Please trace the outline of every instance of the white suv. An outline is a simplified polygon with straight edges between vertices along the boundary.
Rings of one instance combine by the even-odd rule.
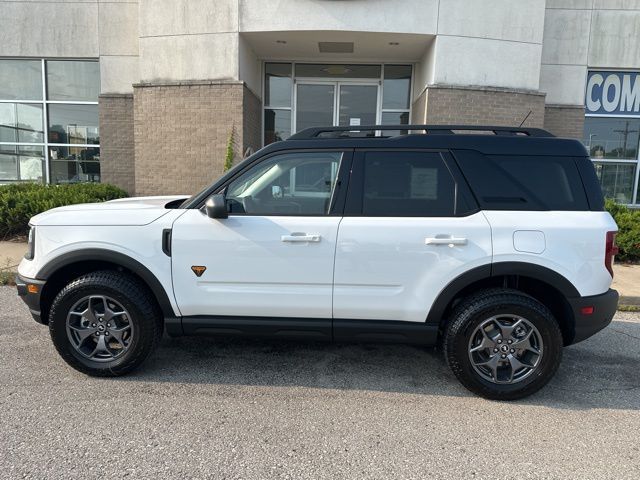
[[[579,141],[556,138],[540,129],[406,125],[309,129],[259,151],[194,197],[149,197],[56,208],[31,219],[30,251],[19,266],[18,289],[37,321],[48,324],[54,344],[65,361],[86,374],[102,376],[122,375],[138,366],[156,346],[164,329],[171,335],[242,335],[366,342],[402,342],[427,345],[442,344],[447,362],[466,388],[490,399],[517,399],[532,393],[549,381],[559,365],[563,346],[581,341],[608,325],[616,309],[618,293],[610,289],[617,225],[606,211],[593,166]]]

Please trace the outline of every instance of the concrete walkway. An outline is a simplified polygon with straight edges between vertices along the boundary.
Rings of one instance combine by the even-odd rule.
[[[620,293],[619,305],[629,305],[640,306],[640,265],[616,264],[614,266],[614,279],[612,287]]]
[[[26,243],[20,242],[14,242],[0,241],[0,268],[4,269],[7,268],[16,268],[27,251],[27,247]]]
[[[614,267],[614,278],[613,287],[621,294],[620,305],[635,305],[640,306],[640,265],[615,264]],[[10,242],[2,241],[0,244],[0,269],[15,269],[23,257],[27,250],[26,243],[18,242]]]

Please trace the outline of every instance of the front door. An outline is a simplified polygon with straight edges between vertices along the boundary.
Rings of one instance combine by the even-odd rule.
[[[172,256],[173,286],[177,302],[182,316],[207,316],[331,318],[333,266],[341,206],[337,205],[340,189],[346,187],[346,182],[337,181],[350,170],[351,151],[314,151],[277,153],[253,166],[231,181],[225,189],[229,215],[228,219],[211,219],[200,209],[189,210],[174,223],[172,237]]]
[[[361,83],[350,81],[342,81],[338,82],[305,80],[297,82],[295,100],[295,131],[298,132],[306,128],[321,126],[345,126],[374,125],[378,123],[379,97],[379,85],[375,83]]]

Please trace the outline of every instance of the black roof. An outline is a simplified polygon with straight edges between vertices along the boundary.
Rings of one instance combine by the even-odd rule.
[[[469,149],[492,155],[506,155],[511,154],[548,156],[588,156],[587,151],[580,141],[573,139],[557,138],[544,129],[496,126],[428,125],[375,125],[369,126],[334,127],[315,127],[306,129],[293,135],[287,140],[273,143],[261,150],[261,153],[290,149],[327,148],[409,148],[432,149]],[[407,132],[397,136],[398,131]],[[391,135],[385,136],[386,131]]]

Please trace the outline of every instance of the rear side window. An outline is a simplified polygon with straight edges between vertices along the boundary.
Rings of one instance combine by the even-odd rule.
[[[363,185],[362,202],[362,214],[368,216],[454,216],[455,210],[456,184],[450,172],[439,154],[435,153],[423,152],[382,151],[378,152],[365,152],[362,162]]]
[[[455,156],[482,209],[489,210],[589,210],[588,204],[582,181],[573,157],[532,156],[512,155],[486,156],[474,151],[454,151]]]

